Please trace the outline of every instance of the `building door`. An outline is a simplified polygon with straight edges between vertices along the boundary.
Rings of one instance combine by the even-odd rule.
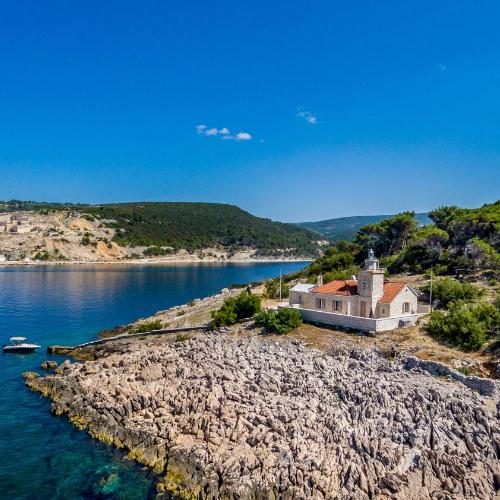
[[[361,301],[360,304],[360,316],[365,317],[367,316],[366,306],[366,302],[365,301]]]

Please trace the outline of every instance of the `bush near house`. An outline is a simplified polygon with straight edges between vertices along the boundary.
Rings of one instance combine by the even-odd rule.
[[[261,297],[257,295],[252,295],[247,292],[243,292],[236,297],[230,297],[226,299],[219,310],[212,312],[212,320],[211,324],[212,328],[234,324],[239,320],[251,317],[261,309]]]
[[[484,295],[484,290],[477,287],[467,282],[459,281],[448,277],[446,278],[438,279],[433,284],[433,299],[439,300],[443,307],[448,307],[453,302],[459,300],[475,300]],[[423,291],[429,293],[430,289],[430,285],[423,287]]]
[[[279,278],[270,280],[265,283],[265,291],[264,293],[265,297],[272,299],[280,299],[280,287]],[[281,298],[289,298],[289,285],[283,281],[281,287]]]
[[[446,341],[465,350],[472,351],[478,350],[488,339],[500,333],[500,312],[499,308],[492,304],[487,303],[469,304],[461,301],[451,303],[449,314],[439,311],[431,313],[431,318],[427,326],[428,332],[435,338]]]
[[[364,257],[360,255],[361,247],[353,243],[342,241],[338,241],[332,246],[325,249],[324,255],[317,258],[310,264],[302,270],[295,272],[284,277],[284,283],[299,278],[305,279],[310,283],[315,283],[319,274],[323,275],[323,281],[326,282],[336,279],[346,279],[357,273],[359,268],[355,261],[361,262]]]
[[[299,311],[291,309],[279,309],[278,311],[270,310],[264,310],[257,313],[254,317],[255,322],[260,326],[262,326],[275,333],[280,334],[286,334],[298,327],[302,324],[302,319]]]

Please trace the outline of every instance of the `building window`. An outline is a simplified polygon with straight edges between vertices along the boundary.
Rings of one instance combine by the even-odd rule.
[[[367,290],[367,282],[366,280],[362,280],[361,284],[361,288],[363,291]]]
[[[404,302],[403,305],[403,313],[407,313],[410,312],[410,303],[408,302]]]
[[[342,301],[340,300],[333,300],[333,310],[336,311],[341,312],[342,310]]]
[[[323,298],[319,298],[317,299],[316,300],[316,308],[319,309],[325,309],[325,299]]]

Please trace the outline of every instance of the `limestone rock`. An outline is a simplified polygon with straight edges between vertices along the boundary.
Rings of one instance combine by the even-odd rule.
[[[329,355],[293,341],[275,341],[255,335],[235,336],[223,334],[202,336],[186,342],[126,344],[101,349],[95,361],[67,364],[53,376],[27,380],[27,384],[53,399],[54,414],[67,413],[76,426],[88,428],[96,438],[129,449],[132,457],[164,474],[160,487],[182,497],[255,499],[262,498],[366,499],[371,498],[421,499],[440,498],[495,498],[500,487],[500,423],[494,405],[462,385],[433,377],[421,370],[407,370],[402,363],[387,360],[374,353],[346,349]]]
[[[58,364],[56,361],[52,360],[48,360],[41,363],[40,367],[45,370],[54,370],[57,368]]]

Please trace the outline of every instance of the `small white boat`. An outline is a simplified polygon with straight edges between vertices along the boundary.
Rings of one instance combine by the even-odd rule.
[[[3,353],[27,353],[34,352],[38,348],[42,346],[25,342],[28,339],[25,337],[11,337],[10,340],[11,344],[7,346],[7,344],[3,346]]]

